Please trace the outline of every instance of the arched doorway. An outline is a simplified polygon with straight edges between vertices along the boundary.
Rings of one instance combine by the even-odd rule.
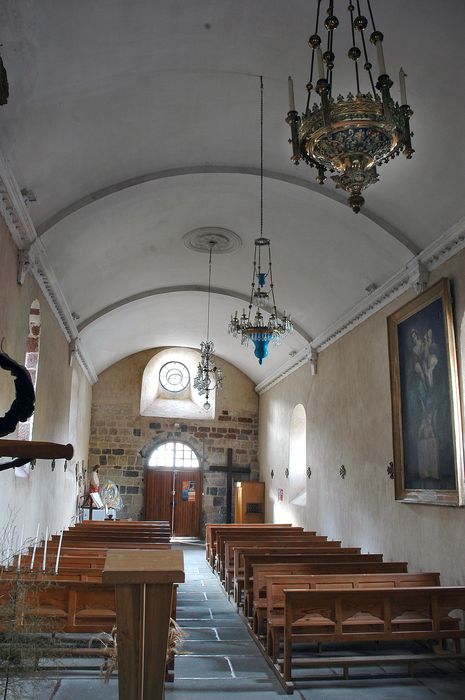
[[[153,450],[148,459],[145,472],[144,489],[145,499],[145,520],[168,520],[171,524],[172,534],[176,536],[191,537],[199,537],[202,499],[202,473],[198,456],[188,444],[178,441],[167,441],[160,444]]]

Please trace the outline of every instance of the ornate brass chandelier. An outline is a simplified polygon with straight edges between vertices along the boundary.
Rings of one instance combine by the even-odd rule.
[[[208,290],[207,315],[207,325],[206,340],[201,342],[200,346],[201,352],[201,357],[198,365],[196,378],[194,378],[193,385],[201,396],[205,395],[205,402],[203,406],[204,410],[208,410],[212,407],[209,401],[210,393],[216,389],[222,389],[223,375],[221,368],[217,367],[215,363],[214,356],[215,349],[214,344],[209,338],[210,310],[211,284],[212,260],[212,251],[215,245],[215,241],[211,241],[209,245],[209,267]]]
[[[255,240],[252,282],[248,310],[247,314],[244,308],[242,314],[239,318],[237,310],[231,317],[228,330],[234,337],[241,337],[241,343],[247,345],[250,339],[254,344],[254,354],[258,358],[260,366],[268,353],[268,346],[271,341],[278,345],[282,337],[293,331],[289,315],[279,316],[276,305],[272,273],[270,239],[263,237],[263,80],[261,75],[260,80],[260,237]],[[264,312],[267,314],[269,320],[265,321]],[[262,251],[266,259],[262,261]],[[255,314],[251,313],[255,305]]]
[[[292,159],[297,165],[301,159],[317,170],[317,182],[324,184],[327,170],[337,173],[331,177],[337,186],[350,194],[348,203],[357,214],[364,203],[362,191],[378,181],[377,167],[393,158],[402,151],[409,160],[413,153],[409,120],[413,113],[407,102],[404,71],[401,67],[399,75],[400,103],[394,101],[390,93],[393,83],[386,70],[383,49],[384,35],[375,26],[370,0],[366,0],[370,21],[361,13],[361,0],[348,4],[351,32],[348,55],[355,67],[355,94],[333,96],[333,73],[335,65],[334,37],[340,21],[334,13],[334,0],[329,0],[324,27],[326,31],[326,49],[320,34],[321,0],[317,0],[315,31],[309,38],[309,45],[312,49],[310,79],[306,86],[308,94],[305,110],[300,117],[295,108],[293,84],[290,76],[288,81],[289,95],[289,110],[286,120],[291,129]],[[376,85],[373,78],[373,66],[369,59],[367,42],[364,36],[370,22],[372,30],[370,40],[377,52],[378,77]],[[368,79],[368,92],[362,92],[359,60],[363,56],[363,69]],[[321,102],[309,107],[313,89],[319,95]]]

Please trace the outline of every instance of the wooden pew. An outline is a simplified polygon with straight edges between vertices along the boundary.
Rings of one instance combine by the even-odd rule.
[[[206,538],[206,545],[205,552],[207,561],[212,567],[212,562],[213,550],[216,537],[216,533],[219,528],[226,530],[231,530],[235,528],[237,532],[245,532],[259,528],[266,530],[268,528],[272,528],[279,524],[272,523],[250,524],[240,524],[232,523],[228,524],[214,523],[207,523],[205,532]],[[281,524],[280,527],[292,527],[292,524]]]
[[[244,550],[240,555],[238,563],[238,571],[243,566],[243,577],[234,571],[234,599],[236,603],[240,603],[243,589],[244,593],[244,611],[247,616],[251,616],[252,610],[251,606],[253,594],[253,572],[252,567],[254,563],[290,563],[294,562],[319,564],[327,564],[357,563],[382,562],[382,554],[365,554],[336,551],[332,553],[308,553],[289,550],[285,554],[281,551],[278,553],[270,551],[266,553],[248,552]]]
[[[287,577],[319,575],[328,575],[373,574],[389,574],[394,573],[401,574],[407,572],[407,562],[366,562],[337,564],[292,563],[265,563],[252,565],[252,615],[253,619],[252,626],[254,632],[258,634],[262,622],[266,617],[267,604],[266,591],[267,578],[272,577],[282,578]]]
[[[214,568],[214,564],[216,553],[216,535],[219,530],[231,531],[236,530],[237,533],[244,533],[248,531],[266,531],[269,529],[284,528],[286,527],[291,528],[292,524],[263,523],[265,524],[243,524],[239,525],[235,524],[217,524],[211,523],[206,525],[206,558],[211,567]]]
[[[171,545],[165,542],[142,542],[137,540],[129,541],[113,540],[104,538],[87,540],[86,538],[78,539],[69,539],[63,536],[63,544],[84,549],[107,549],[111,548],[122,549],[150,549],[154,547],[165,549],[170,549]],[[48,543],[48,548],[54,551],[59,548],[59,540],[55,538]]]
[[[280,642],[284,634],[284,618],[285,590],[299,589],[318,590],[346,590],[353,589],[398,588],[432,587],[441,585],[439,573],[360,573],[356,574],[276,576],[266,576],[266,632],[267,636],[266,647],[267,652],[274,663],[277,659]]]
[[[295,554],[360,554],[360,548],[342,548],[341,543],[337,541],[333,542],[322,541],[309,539],[301,540],[298,538],[294,540],[289,540],[285,543],[280,541],[277,545],[274,541],[270,544],[262,543],[256,546],[244,545],[233,547],[233,558],[229,577],[225,584],[228,595],[233,584],[238,593],[238,598],[234,597],[237,606],[241,604],[242,586],[244,579],[243,554],[250,554],[262,555]]]
[[[215,541],[215,553],[214,568],[221,578],[221,574],[224,573],[222,566],[224,561],[225,547],[226,542],[233,540],[249,540],[257,545],[263,537],[269,539],[274,539],[278,540],[282,537],[291,537],[297,534],[303,534],[303,528],[297,528],[277,527],[272,530],[261,531],[257,529],[255,531],[247,533],[238,533],[233,530],[225,531],[217,531]],[[309,534],[314,535],[317,533],[310,533]]]
[[[455,640],[456,654],[450,656],[464,658],[459,651],[459,640],[465,637],[465,630],[459,628],[459,620],[450,615],[455,610],[465,611],[465,587],[426,587],[422,588],[410,588],[335,590],[285,590],[284,645],[284,658],[280,665],[283,670],[284,684],[291,682],[293,665],[308,667],[326,665],[330,666],[341,665],[347,668],[360,660],[354,657],[330,657],[313,659],[309,658],[293,660],[294,644],[349,643],[363,641],[410,641],[425,640],[439,642],[445,639]],[[362,663],[381,665],[389,661],[389,657],[378,655],[365,658]],[[395,660],[398,664],[402,657],[406,660],[416,659],[411,655],[405,654]],[[440,658],[448,658],[442,654]]]
[[[336,541],[332,542],[328,542],[327,538],[322,536],[318,536],[313,533],[299,532],[291,532],[288,534],[281,534],[277,537],[262,536],[258,539],[226,539],[223,543],[220,539],[218,558],[219,556],[218,572],[220,579],[224,584],[227,592],[229,592],[233,577],[234,569],[234,554],[237,549],[250,547],[265,548],[269,547],[284,549],[289,546],[298,546],[308,544],[314,547],[324,547],[334,549],[340,548],[341,543]],[[220,553],[223,550],[223,557]]]

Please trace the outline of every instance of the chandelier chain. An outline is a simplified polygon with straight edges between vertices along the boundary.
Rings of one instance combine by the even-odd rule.
[[[360,31],[362,42],[364,54],[365,64],[365,68],[368,73],[373,95],[375,99],[377,94],[375,84],[373,79],[372,68],[366,66],[371,66],[371,63],[369,61],[364,31]],[[358,15],[361,16],[360,0],[357,0],[357,5]]]
[[[331,54],[333,50],[333,41],[334,29],[332,26],[328,33],[327,42],[327,48],[328,54]],[[332,93],[332,82],[333,72],[329,65],[329,60],[327,63],[326,79],[329,84],[329,97]],[[334,4],[333,0],[330,0],[329,11],[329,17],[332,17],[334,13]]]
[[[354,24],[354,7],[351,2],[349,5],[350,19],[353,47],[357,46],[356,45],[355,31]],[[357,90],[357,94],[360,94],[360,86],[359,69],[358,62],[356,59],[354,62],[356,81]]]
[[[371,20],[372,23],[373,31],[377,31],[376,28],[374,18],[372,11],[371,4],[370,0],[367,0],[367,4]]]
[[[313,48],[312,52],[309,85],[311,86],[308,92],[306,107],[305,113],[309,111],[311,95],[311,90],[313,87],[313,80],[314,66],[315,52]],[[318,0],[316,19],[315,26],[315,36],[318,32],[319,21],[321,2],[323,0]]]

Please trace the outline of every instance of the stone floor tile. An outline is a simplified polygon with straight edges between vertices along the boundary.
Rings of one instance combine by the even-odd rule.
[[[255,657],[259,656],[262,661],[261,653],[255,644],[250,645],[250,639],[246,639],[238,641],[221,641],[217,640],[211,641],[192,641],[189,637],[184,641],[183,648],[183,652],[187,653],[202,654],[221,654],[228,657],[245,655]]]
[[[226,678],[230,678],[233,676],[230,665],[224,656],[207,656],[181,655],[176,658],[175,665],[175,685],[178,680],[193,679]]]
[[[234,678],[228,679],[179,680],[173,685],[167,686],[165,692],[165,700],[203,700],[208,697],[217,700],[223,696],[229,700],[283,700],[284,696],[276,691],[272,683],[268,680],[248,678]]]
[[[116,679],[111,679],[109,683],[105,685],[98,679],[87,679],[78,678],[74,679],[63,679],[59,681],[58,689],[52,700],[84,700],[84,698],[98,698],[98,700],[118,700],[118,685]]]
[[[245,628],[243,624],[232,627],[225,626],[217,628],[218,636],[221,641],[230,641],[239,640],[250,639],[250,636],[248,632]]]

